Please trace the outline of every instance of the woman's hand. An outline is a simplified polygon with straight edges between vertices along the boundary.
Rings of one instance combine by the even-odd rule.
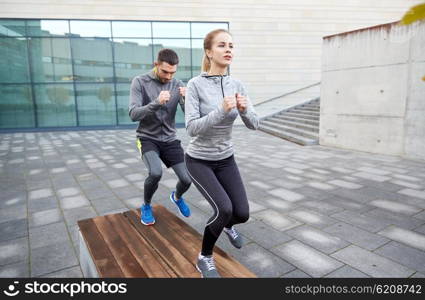
[[[228,112],[232,109],[236,107],[236,98],[233,96],[225,96],[223,100],[223,108],[225,112]]]
[[[236,97],[237,109],[241,112],[245,112],[247,107],[247,101],[246,97],[238,93],[237,92]]]

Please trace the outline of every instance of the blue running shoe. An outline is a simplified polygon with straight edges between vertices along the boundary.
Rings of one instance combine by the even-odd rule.
[[[141,208],[141,223],[145,225],[152,225],[155,223],[155,219],[153,215],[151,205],[149,204],[143,204]]]
[[[191,213],[190,210],[190,209],[186,203],[185,202],[183,197],[176,201],[175,198],[175,191],[173,191],[170,196],[170,200],[175,204],[176,204],[178,208],[181,215],[185,217],[189,217]]]

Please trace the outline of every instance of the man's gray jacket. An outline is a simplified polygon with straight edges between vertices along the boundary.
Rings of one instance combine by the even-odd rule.
[[[177,107],[179,102],[184,112],[184,101],[179,92],[179,88],[184,86],[181,80],[174,79],[164,84],[158,80],[155,73],[153,71],[143,75],[137,76],[132,80],[130,92],[129,109],[129,115],[132,121],[139,121],[139,125],[136,131],[138,137],[144,137],[155,140],[165,142],[176,140],[175,118]],[[161,91],[169,91],[171,96],[169,101],[165,104],[161,105],[158,97]]]

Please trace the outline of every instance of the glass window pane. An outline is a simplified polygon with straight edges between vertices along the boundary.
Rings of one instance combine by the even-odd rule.
[[[190,38],[190,23],[186,22],[154,22],[152,23],[153,33],[153,37],[156,38]]]
[[[35,96],[37,111],[37,115],[39,127],[54,127],[77,126],[76,122],[75,101],[73,84],[42,84],[40,85],[35,85]]]
[[[30,56],[31,60],[33,81],[38,82],[61,81],[68,82],[73,80],[70,47],[70,43],[69,39],[63,38],[30,38]]]
[[[108,21],[70,21],[71,34],[83,37],[111,37],[111,23]]]
[[[115,72],[116,76],[118,82],[130,82],[135,76],[146,73],[153,68],[152,47],[152,43],[151,39],[114,39]]]
[[[79,119],[79,125],[82,126],[109,125],[116,125],[116,112],[114,88],[113,84],[77,84],[77,92],[76,90]]]
[[[0,36],[6,36],[21,37],[26,35],[25,30],[25,21],[23,20],[0,20]]]
[[[128,112],[129,101],[130,91],[130,84],[117,84],[117,97],[118,115],[118,119],[119,125],[129,124],[133,124],[134,123],[130,118]]]
[[[179,63],[175,77],[183,81],[187,81],[191,79],[191,67],[190,44],[190,39],[154,39],[154,56],[156,60],[158,52],[163,48],[169,48],[175,51],[178,55],[179,59]]]
[[[192,29],[192,38],[205,38],[205,37],[209,32],[214,30],[217,29],[224,29],[228,30],[228,24],[226,23],[191,23]]]
[[[0,83],[25,83],[30,81],[27,48],[27,42],[26,38],[0,38]]]
[[[27,22],[28,36],[65,36],[69,35],[69,25],[68,21],[64,20],[31,20]]]
[[[203,39],[193,39],[192,42],[192,68],[193,76],[197,76],[201,71],[202,60],[203,58],[204,53],[203,46]]]
[[[113,82],[112,51],[111,41],[107,39],[72,38],[71,41],[74,65],[74,77],[76,81],[103,82]]]
[[[133,22],[129,21],[125,22],[121,22],[113,21],[112,24],[112,33],[114,37],[137,37],[150,38],[151,36],[151,22]]]
[[[30,85],[0,85],[0,128],[28,128],[35,127],[34,114],[34,110],[32,98]]]

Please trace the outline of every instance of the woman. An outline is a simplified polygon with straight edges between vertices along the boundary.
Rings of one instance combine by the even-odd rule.
[[[233,225],[246,222],[249,217],[249,206],[244,186],[238,168],[234,159],[231,138],[233,122],[239,114],[247,127],[254,130],[258,128],[259,121],[247,96],[243,85],[238,81],[226,75],[233,58],[233,44],[232,37],[228,31],[219,29],[208,33],[204,40],[203,72],[198,76],[190,80],[187,86],[185,108],[185,117],[187,133],[192,137],[187,149],[185,159],[187,168],[194,184],[212,206],[214,213],[207,223],[204,233],[201,252],[198,257],[197,266],[203,277],[220,277],[215,267],[213,256],[213,248],[220,234],[224,230],[233,246],[240,248],[242,244],[242,238]]]

